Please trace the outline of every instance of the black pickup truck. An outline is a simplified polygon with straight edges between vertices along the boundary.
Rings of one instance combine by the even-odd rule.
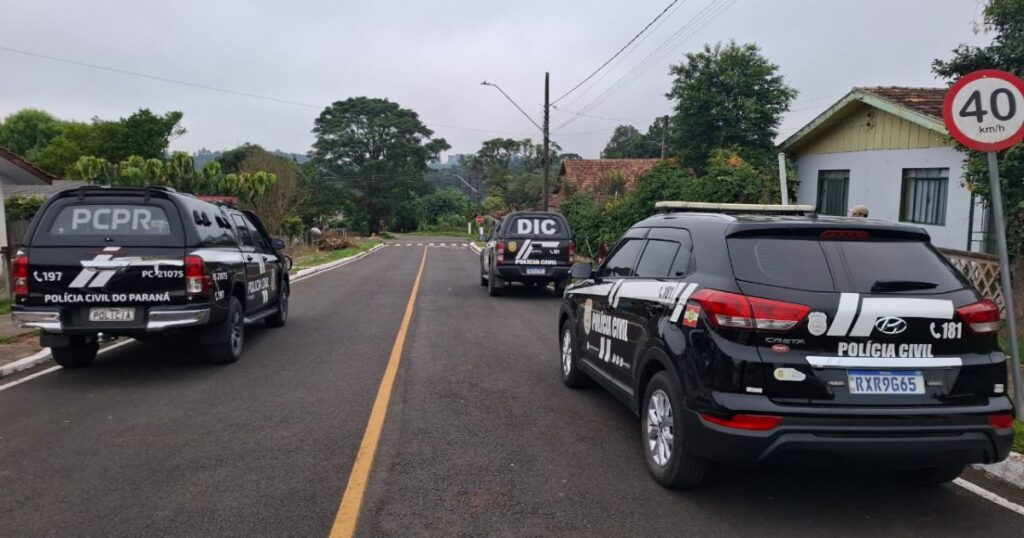
[[[556,293],[561,294],[568,283],[575,249],[568,223],[562,215],[554,212],[524,211],[507,214],[492,233],[480,256],[480,286],[486,286],[491,297],[499,295],[514,281],[529,285],[545,286],[554,282]]]
[[[83,187],[57,194],[41,208],[26,234],[23,245],[12,261],[13,320],[19,325],[41,329],[40,345],[51,348],[55,361],[66,368],[90,366],[97,353],[99,336],[128,336],[145,341],[165,337],[176,337],[200,344],[211,362],[235,362],[241,354],[246,324],[262,320],[270,327],[281,327],[287,322],[290,260],[281,252],[285,242],[271,239],[256,215],[160,187],[132,188]]]

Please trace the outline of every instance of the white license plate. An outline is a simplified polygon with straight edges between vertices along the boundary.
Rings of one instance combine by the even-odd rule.
[[[542,275],[546,274],[546,269],[542,267],[530,267],[526,268],[526,275]]]
[[[89,313],[89,321],[102,322],[109,322],[116,321],[120,322],[127,321],[134,321],[135,308],[90,308]]]
[[[922,371],[892,371],[870,370],[848,370],[848,377],[849,393],[854,394],[925,394],[925,389]]]

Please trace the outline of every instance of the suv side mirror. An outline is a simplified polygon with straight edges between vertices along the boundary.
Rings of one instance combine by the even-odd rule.
[[[279,251],[285,249],[287,245],[283,239],[279,238],[272,238],[271,241],[271,247],[275,250]]]
[[[571,273],[571,277],[574,279],[580,279],[580,280],[593,278],[593,268],[591,263],[577,263],[572,266]]]

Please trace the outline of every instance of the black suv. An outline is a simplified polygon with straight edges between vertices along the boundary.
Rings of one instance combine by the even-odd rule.
[[[626,231],[600,268],[581,263],[571,271],[578,280],[566,290],[559,317],[561,371],[564,384],[576,388],[594,380],[640,415],[646,461],[657,482],[670,487],[695,487],[704,477],[709,461],[740,463],[783,462],[860,463],[886,469],[917,483],[940,483],[954,479],[968,463],[992,463],[1006,458],[1013,439],[1012,405],[1007,396],[1007,360],[996,343],[1001,314],[930,244],[928,234],[920,228],[878,220],[815,216],[807,206],[742,206],[659,203],[671,212],[652,216]]]
[[[487,287],[490,295],[500,295],[511,282],[533,285],[545,286],[553,282],[557,292],[561,294],[568,282],[575,249],[568,224],[560,213],[526,211],[508,213],[494,229],[480,255],[480,284]]]
[[[245,324],[263,319],[268,326],[281,327],[287,322],[290,260],[281,252],[284,242],[270,239],[256,215],[208,202],[164,188],[113,188],[85,187],[60,193],[42,206],[27,232],[23,247],[12,260],[13,318],[18,325],[41,329],[40,345],[51,347],[55,362],[66,367],[83,367],[92,364],[98,350],[98,334],[152,339],[157,336],[183,336],[202,345],[212,362],[234,362],[242,351]]]

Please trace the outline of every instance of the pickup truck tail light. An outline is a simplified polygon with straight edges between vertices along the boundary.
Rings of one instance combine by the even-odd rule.
[[[693,294],[691,299],[701,305],[711,323],[716,326],[740,329],[775,331],[784,331],[792,329],[804,319],[810,311],[809,306],[708,289],[702,289]]]
[[[505,250],[505,243],[502,241],[497,241],[495,245],[495,260],[496,264],[502,264],[504,256]]]
[[[22,296],[27,295],[29,291],[28,287],[29,277],[29,258],[24,255],[18,255],[13,258],[11,271],[12,283],[12,291],[15,296]]]
[[[992,301],[986,298],[978,302],[958,308],[957,312],[973,333],[990,333],[997,332],[1000,328],[1001,324],[999,307]]]
[[[569,242],[568,247],[569,260],[571,264],[574,261],[576,252],[576,246],[574,242]]]
[[[191,255],[185,257],[186,293],[191,296],[198,296],[208,294],[212,287],[212,282],[211,278],[206,272],[205,263],[201,257]]]

